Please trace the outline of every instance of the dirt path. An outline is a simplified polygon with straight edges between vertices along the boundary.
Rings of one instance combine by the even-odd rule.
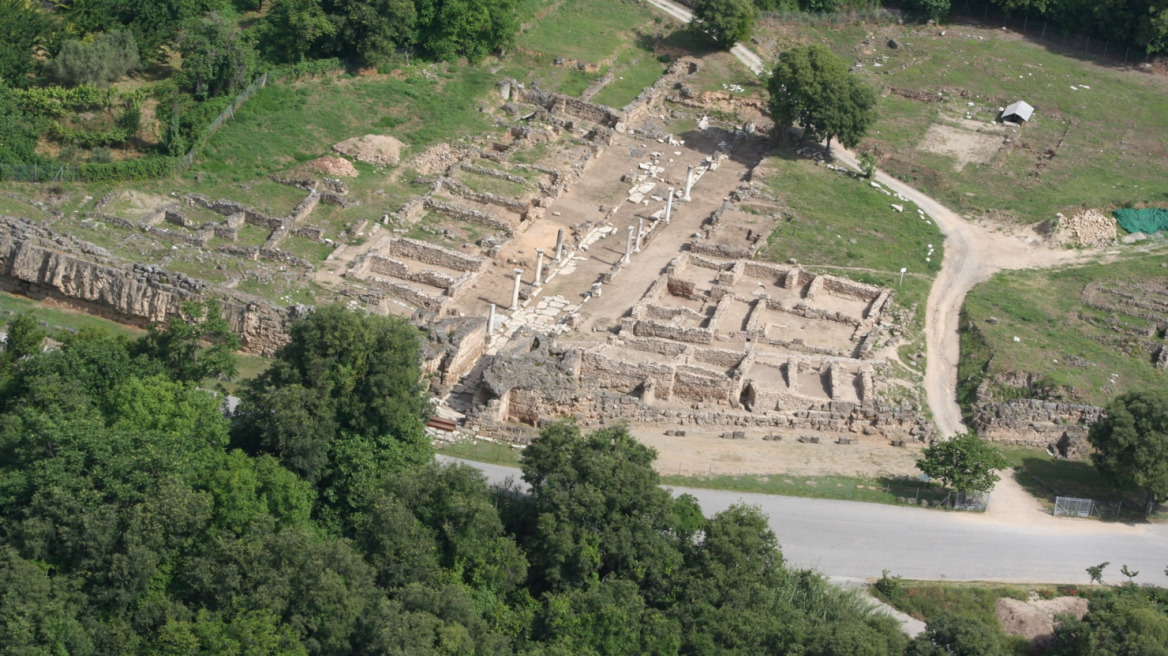
[[[956,398],[957,374],[960,341],[958,332],[960,313],[965,297],[972,287],[1000,270],[1049,267],[1094,259],[1098,254],[1053,248],[1029,229],[1011,229],[976,224],[968,221],[925,194],[878,170],[875,177],[877,182],[917,204],[937,225],[946,238],[942,267],[931,289],[926,308],[926,365],[925,384],[928,401],[935,422],[942,435],[949,436],[966,430]],[[839,146],[832,148],[833,157],[858,170],[855,154]]]

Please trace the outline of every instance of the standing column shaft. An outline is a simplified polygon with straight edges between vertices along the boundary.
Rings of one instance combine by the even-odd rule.
[[[641,252],[641,243],[643,231],[643,227],[644,221],[643,217],[638,217],[638,222],[635,240],[634,252]]]
[[[631,256],[633,244],[633,235],[634,227],[629,225],[627,236],[625,253],[623,259],[622,258],[623,263],[629,263]]]
[[[537,262],[534,282],[534,286],[539,287],[542,285],[542,274],[545,251],[544,249],[537,249]]]
[[[669,224],[671,217],[671,210],[673,202],[674,197],[675,189],[671,187],[668,191],[667,202],[665,217],[665,223]]]
[[[517,268],[513,270],[515,276],[514,281],[514,286],[512,302],[510,308],[512,310],[517,310],[519,305],[519,295],[521,284],[521,277],[524,270]]]
[[[688,166],[687,174],[682,201],[689,202],[692,200],[691,195],[691,189],[693,184],[694,172],[694,166]]]
[[[562,258],[562,250],[564,239],[564,234],[565,234],[563,229],[559,229],[557,233],[557,240],[555,250],[555,259],[558,263]]]

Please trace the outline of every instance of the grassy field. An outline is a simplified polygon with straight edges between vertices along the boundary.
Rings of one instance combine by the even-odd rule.
[[[1164,373],[1156,370],[1149,353],[1140,349],[1136,338],[1117,332],[1110,321],[1119,320],[1135,329],[1159,334],[1153,322],[1086,306],[1081,296],[1088,283],[1099,281],[1111,285],[1151,283],[1164,287],[1168,272],[1161,266],[1168,248],[1161,246],[1119,257],[1114,262],[1054,270],[1004,272],[973,288],[965,302],[959,382],[965,402],[983,378],[990,379],[996,400],[1035,395],[1043,389],[1069,401],[1102,405],[1115,393],[1161,386],[1165,383]],[[1031,373],[1037,380],[1036,389],[1010,387],[999,382],[1016,372]]]
[[[664,484],[673,486],[813,498],[834,499],[891,504],[899,504],[898,497],[935,502],[945,499],[949,492],[931,484],[921,484],[917,479],[900,477],[798,476],[771,475],[767,476],[687,476],[665,475],[661,478]]]
[[[777,224],[759,258],[780,263],[792,258],[810,270],[844,276],[863,282],[895,289],[894,303],[904,309],[917,308],[908,332],[919,337],[903,348],[902,360],[916,353],[923,357],[924,308],[931,284],[943,256],[943,238],[935,224],[919,217],[914,204],[890,197],[870,186],[868,181],[840,174],[796,155],[791,147],[784,146],[756,172],[787,206],[787,210]],[[904,205],[904,212],[895,212],[891,203]],[[899,271],[902,267],[908,269],[902,281]]]
[[[144,334],[144,330],[124,325],[111,320],[101,318],[62,306],[47,304],[0,291],[0,314],[19,312],[32,311],[39,320],[47,323],[50,331],[77,331],[85,329],[103,330],[131,338],[135,338]],[[5,317],[2,322],[6,323],[11,317]]]
[[[477,462],[481,462],[514,467],[518,467],[521,451],[508,445],[492,442],[475,440],[452,443],[441,443],[436,445],[437,450],[443,455]]]
[[[855,73],[882,92],[878,121],[859,149],[879,151],[883,168],[907,180],[960,212],[975,214],[991,211],[1029,224],[1084,207],[1108,208],[1127,203],[1168,203],[1161,183],[1168,171],[1168,104],[1163,101],[1168,78],[1066,55],[1006,32],[963,25],[935,29],[913,26],[852,26],[837,28],[764,24],[762,32],[774,39],[774,52],[805,43],[825,43],[848,61],[864,64]],[[999,108],[1022,98],[1038,109],[1030,122],[1006,135],[1010,140],[985,164],[969,164],[957,173],[953,157],[917,151],[931,123],[970,118],[985,125],[996,120]],[[892,87],[942,97],[940,103],[911,100],[889,93]],[[894,37],[902,46],[894,50],[885,44]]]

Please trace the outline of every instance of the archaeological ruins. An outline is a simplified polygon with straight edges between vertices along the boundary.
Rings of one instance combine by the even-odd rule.
[[[422,153],[412,161],[422,193],[351,230],[347,241],[333,240],[318,221],[322,206],[341,215],[354,204],[343,180],[302,167],[271,180],[300,197],[286,209],[262,211],[233,200],[180,194],[132,211],[115,209],[124,198],[98,199],[93,210],[76,216],[29,207],[44,222],[6,217],[0,223],[0,283],[6,290],[63,303],[139,325],[175,317],[183,301],[209,295],[222,299],[227,317],[249,351],[270,355],[284,342],[288,323],[308,309],[293,302],[281,307],[238,288],[247,274],[212,283],[158,267],[133,264],[130,258],[64,235],[75,221],[129,246],[150,242],[192,249],[216,271],[262,270],[266,280],[293,288],[317,285],[334,297],[376,312],[408,317],[429,334],[425,367],[441,412],[460,420],[464,432],[523,443],[544,422],[572,414],[587,426],[618,420],[676,430],[691,426],[726,426],[748,438],[825,433],[844,444],[859,440],[900,445],[932,434],[911,382],[899,381],[889,361],[898,344],[894,291],[804,269],[798,264],[755,261],[783,207],[752,175],[769,148],[765,118],[734,125],[709,121],[686,82],[701,63],[684,57],[630,105],[617,109],[503,80],[498,84],[498,120],[507,127],[504,138],[453,143]],[[322,264],[295,254],[307,244],[330,249]],[[534,164],[511,157],[537,145],[547,154]],[[383,165],[397,155],[400,143],[376,158]],[[339,145],[346,154],[369,139]]]

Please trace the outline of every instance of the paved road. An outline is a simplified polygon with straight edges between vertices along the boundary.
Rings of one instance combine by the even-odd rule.
[[[1104,580],[1120,582],[1119,567],[1124,564],[1141,572],[1137,582],[1168,585],[1164,570],[1168,563],[1168,525],[1136,526],[1105,524],[1092,520],[1065,519],[1058,522],[998,522],[980,515],[855,502],[798,498],[697,489],[673,488],[675,494],[688,493],[697,497],[707,515],[719,512],[738,502],[757,505],[768,515],[786,558],[797,566],[814,568],[835,579],[866,579],[880,576],[883,569],[908,578],[930,580],[972,580],[1086,584],[1085,568],[1108,560],[1112,563]],[[517,469],[470,462],[496,484],[509,477],[521,479]]]

